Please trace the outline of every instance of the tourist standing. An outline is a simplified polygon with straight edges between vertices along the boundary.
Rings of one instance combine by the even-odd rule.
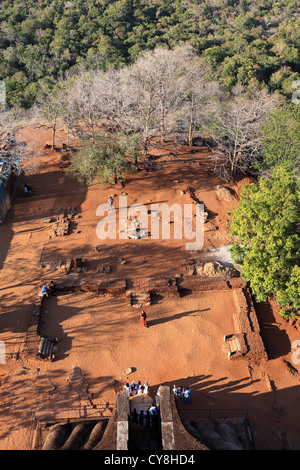
[[[108,211],[113,210],[113,204],[114,200],[112,196],[110,196],[108,200]]]
[[[143,311],[142,310],[140,317],[140,322],[143,327],[148,327],[147,320],[147,316],[145,312]]]
[[[184,393],[184,403],[189,404],[190,402],[191,391],[190,389],[186,389]]]

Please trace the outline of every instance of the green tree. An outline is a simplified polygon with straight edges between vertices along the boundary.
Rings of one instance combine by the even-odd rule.
[[[66,173],[74,177],[80,182],[89,185],[97,179],[104,183],[111,183],[115,184],[119,181],[125,182],[127,174],[135,171],[133,164],[124,152],[124,147],[114,135],[98,135],[93,139],[82,139],[80,149],[72,154],[71,164]]]
[[[297,174],[299,173],[300,167],[300,107],[293,104],[287,104],[278,107],[267,116],[266,123],[262,126],[263,144],[263,159],[259,166],[260,169],[266,169],[271,168],[281,162],[285,162],[291,166]]]
[[[249,283],[258,301],[265,301],[269,298],[275,298],[276,302],[282,307],[281,314],[286,317],[299,311],[300,303],[299,262],[300,258],[299,215],[299,199],[300,193],[298,184],[291,170],[286,165],[278,165],[274,170],[272,176],[267,178],[261,178],[259,182],[244,186],[238,208],[232,212],[231,233],[235,240],[231,250],[233,260],[242,267],[242,277]]]
[[[143,138],[140,132],[127,135],[128,134],[122,134],[119,139],[119,147],[123,155],[127,155],[128,159],[136,166],[144,157],[143,151],[144,149]]]

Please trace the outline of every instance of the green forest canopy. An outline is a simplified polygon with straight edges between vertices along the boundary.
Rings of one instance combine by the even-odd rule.
[[[277,91],[289,97],[292,92],[292,82],[300,78],[300,24],[298,0],[221,0],[80,0],[67,1],[55,0],[26,1],[4,0],[1,5],[0,16],[0,79],[6,83],[7,105],[28,108],[34,103],[41,84],[53,85],[80,68],[107,68],[131,63],[146,50],[152,50],[162,45],[172,48],[180,43],[188,41],[212,66],[219,81],[229,90],[238,82],[254,88],[266,88],[272,92]]]

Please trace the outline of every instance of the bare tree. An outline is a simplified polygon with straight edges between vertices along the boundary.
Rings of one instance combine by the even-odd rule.
[[[184,71],[184,99],[178,114],[179,118],[180,129],[188,133],[188,140],[189,146],[193,146],[193,140],[195,135],[195,131],[201,127],[204,118],[209,110],[209,112],[216,108],[222,94],[220,84],[215,80],[211,70],[207,63],[191,49],[184,57],[185,68]]]
[[[145,156],[147,157],[148,153],[148,149],[149,139],[152,133],[157,131],[157,125],[155,117],[156,105],[156,80],[153,74],[149,73],[149,70],[145,70],[145,64],[143,56],[132,65],[121,70],[120,74],[123,85],[123,90],[127,90],[127,93],[130,97],[130,104],[128,107],[128,112],[134,116],[134,131],[140,133],[143,143]]]
[[[74,103],[72,95],[72,85],[67,81],[61,85],[62,87],[59,93],[60,105],[59,116],[66,127],[67,131],[66,145],[69,147],[70,141],[70,134],[71,130],[75,125],[78,119],[79,119],[78,112],[76,107],[76,103]]]
[[[60,95],[59,93],[60,89],[58,85],[53,89],[46,87],[42,88],[39,94],[37,101],[37,109],[40,114],[40,117],[46,121],[47,125],[52,131],[52,138],[51,145],[53,149],[55,146],[55,139],[61,104],[60,99]]]
[[[214,143],[214,158],[216,168],[225,180],[234,175],[237,170],[246,172],[259,156],[261,148],[261,139],[260,128],[263,123],[267,113],[275,107],[276,99],[264,90],[250,96],[248,91],[239,86],[234,89],[230,99],[222,94],[221,87],[214,78],[209,68],[202,59],[198,56],[189,44],[171,49],[160,47],[145,53],[132,65],[118,70],[112,68],[107,71],[82,71],[77,77],[73,78],[67,96],[66,115],[68,120],[82,122],[94,139],[104,122],[115,132],[126,135],[141,134],[144,146],[144,154],[147,155],[149,138],[154,134],[162,137],[175,131],[182,130],[189,134],[189,144],[192,145],[196,128],[204,130]]]
[[[175,130],[182,125],[183,118],[186,122],[186,113],[180,113],[189,99],[195,103],[191,97],[191,87],[196,91],[196,83],[197,71],[200,75],[200,67],[191,74],[191,62],[196,60],[196,53],[190,45],[176,47],[172,50],[161,47],[145,53],[131,66],[120,71],[123,84],[123,88],[132,99],[128,110],[135,115],[136,120],[135,125],[144,137],[145,149],[147,154],[147,143],[151,135],[159,134],[163,136]],[[201,70],[201,76],[205,73]]]
[[[173,131],[177,126],[177,118],[176,114],[184,102],[185,66],[186,49],[178,47],[172,50],[162,48],[158,48],[151,52],[145,54],[144,59],[145,73],[152,74],[155,85],[155,110],[154,115],[160,135],[163,136]]]
[[[65,102],[66,110],[66,114],[73,122],[77,121],[83,124],[86,131],[91,133],[93,139],[95,137],[96,133],[99,129],[100,125],[100,118],[103,113],[102,87],[99,87],[98,78],[101,72],[97,73],[93,71],[82,71],[76,78],[72,80],[68,90]]]
[[[105,74],[97,73],[95,77],[95,84],[97,91],[101,109],[100,115],[102,120],[106,122],[110,122],[116,131],[126,134],[130,134],[139,131],[139,126],[138,117],[136,113],[137,109],[137,103],[136,96],[132,93],[131,84],[128,79],[127,68],[119,70],[113,69],[108,70]]]
[[[211,113],[207,114],[203,120],[203,126],[207,133],[215,143],[213,158],[215,161],[215,167],[224,180],[229,180],[237,171],[246,172],[250,169],[252,164],[259,158],[262,146],[261,125],[264,123],[267,113],[276,107],[278,99],[264,90],[258,92],[253,96],[248,96],[243,88],[239,87],[235,89],[231,100],[220,102],[218,109]]]
[[[183,129],[189,133],[189,139],[191,144],[195,129],[199,125],[201,113],[205,104],[212,104],[213,96],[217,95],[218,87],[217,82],[212,82],[208,67],[197,55],[193,48],[189,44],[171,49],[160,47],[152,51],[145,52],[134,64],[118,69],[111,68],[107,71],[82,71],[76,78],[71,80],[69,92],[67,94],[67,115],[71,118],[82,122],[95,138],[95,134],[105,122],[116,131],[126,134],[138,133],[142,135],[145,153],[147,154],[149,138],[153,135],[158,135],[162,137],[176,130]]]
[[[24,141],[18,139],[18,132],[26,123],[27,116],[25,115],[23,110],[17,109],[12,109],[0,113],[0,162],[2,162],[0,174],[0,184],[2,179],[7,177],[10,172],[16,168],[16,162],[18,166],[17,170],[27,172],[37,168],[35,161],[27,145]]]

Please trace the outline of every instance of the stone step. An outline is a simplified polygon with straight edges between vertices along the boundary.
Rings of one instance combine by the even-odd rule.
[[[129,449],[136,450],[157,450],[162,449],[162,445],[160,436],[155,427],[151,426],[142,426],[130,424],[129,437]]]

